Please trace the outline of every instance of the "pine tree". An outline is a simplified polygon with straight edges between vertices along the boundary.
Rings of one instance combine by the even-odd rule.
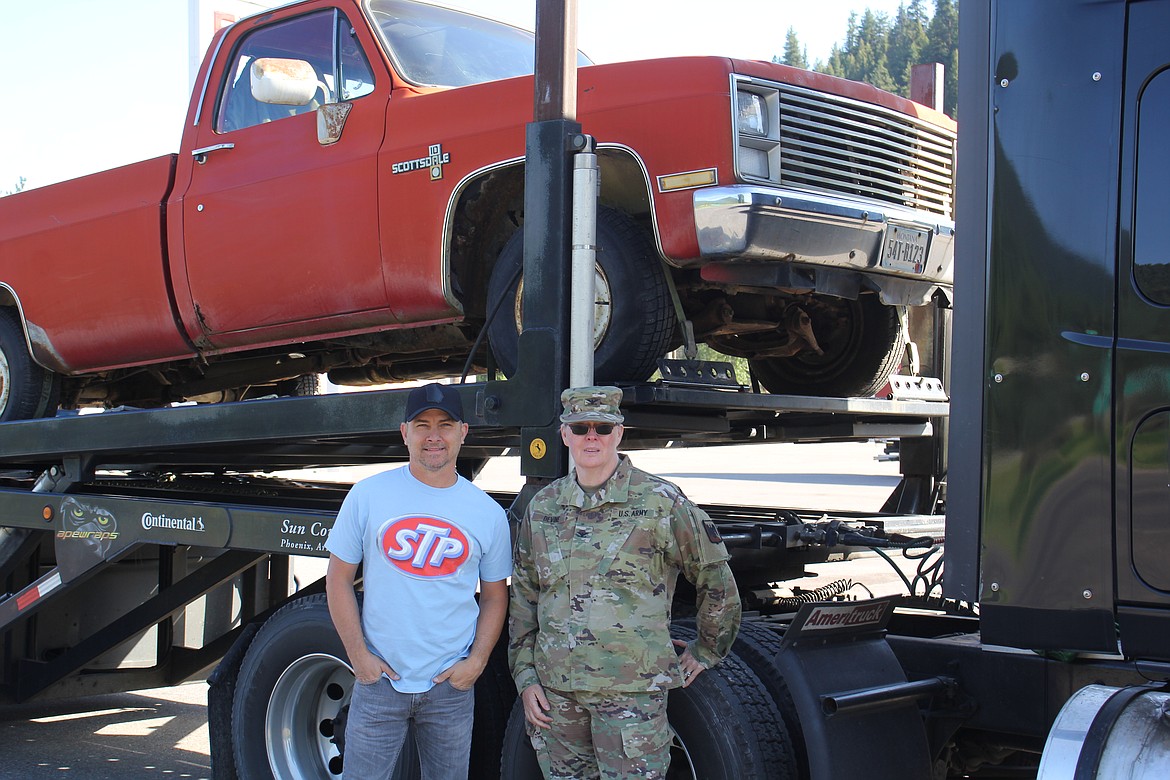
[[[935,0],[935,10],[927,31],[929,41],[923,52],[924,61],[943,63],[945,71],[944,82],[944,112],[951,116],[955,116],[957,105],[958,80],[958,21],[957,0]]]
[[[930,21],[924,6],[925,0],[911,0],[910,6],[900,5],[891,29],[887,53],[887,67],[897,86],[895,91],[899,94],[908,95],[910,89],[911,69],[914,65],[923,63],[922,54],[928,42],[926,28]]]
[[[0,191],[0,197],[17,193],[23,191],[25,188],[27,181],[26,177],[20,175],[15,185],[11,190]]]
[[[852,52],[856,45],[857,33],[857,14],[853,11],[848,18],[845,41],[842,45],[834,44],[830,52],[828,61],[822,66],[818,63],[818,70],[827,74],[851,79],[851,74],[854,70],[854,57]]]
[[[787,31],[786,35],[783,59],[780,61],[784,64],[795,67],[807,69],[808,65],[806,53],[801,48],[795,29],[790,26]]]
[[[957,0],[934,0],[935,9],[933,16],[927,14],[926,0],[909,0],[909,4],[902,3],[892,21],[885,14],[875,13],[867,8],[863,14],[851,13],[848,22],[844,42],[834,45],[826,62],[816,62],[814,70],[867,83],[909,98],[911,69],[916,64],[939,62],[944,65],[944,111],[954,117],[957,102],[958,27]]]

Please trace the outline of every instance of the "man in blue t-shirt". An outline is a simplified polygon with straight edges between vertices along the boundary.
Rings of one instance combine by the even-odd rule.
[[[510,536],[503,510],[493,499],[456,473],[456,458],[468,430],[459,395],[453,387],[431,384],[410,391],[401,432],[409,453],[409,465],[360,480],[348,493],[326,544],[330,554],[326,585],[330,613],[356,676],[351,698],[344,742],[344,777],[353,780],[390,779],[410,724],[414,724],[423,777],[462,778],[467,775],[472,729],[475,681],[484,670],[504,623],[508,601],[506,579],[511,573]],[[360,610],[353,585],[359,565],[363,566],[364,601]],[[481,593],[478,606],[475,599],[477,582]]]

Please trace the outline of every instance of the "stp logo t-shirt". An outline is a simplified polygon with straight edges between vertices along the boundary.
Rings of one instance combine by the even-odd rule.
[[[382,550],[389,561],[408,576],[427,578],[449,577],[457,573],[460,567],[470,558],[470,543],[465,533],[453,522],[440,518],[424,516],[410,516],[389,522],[380,533]]]
[[[494,583],[511,575],[510,538],[504,511],[495,501],[462,477],[449,488],[434,488],[416,480],[406,466],[370,477],[355,484],[345,499],[325,546],[330,553],[351,564],[363,563],[362,627],[368,646],[401,676],[393,685],[401,693],[418,693],[431,689],[435,676],[466,656],[474,637],[478,611],[475,594],[479,579]]]

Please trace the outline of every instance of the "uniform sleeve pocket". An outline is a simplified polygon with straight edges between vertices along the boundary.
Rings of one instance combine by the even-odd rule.
[[[626,757],[632,759],[640,759],[656,755],[665,749],[669,745],[671,738],[671,732],[664,714],[661,718],[629,724],[622,727],[622,733],[623,747]]]

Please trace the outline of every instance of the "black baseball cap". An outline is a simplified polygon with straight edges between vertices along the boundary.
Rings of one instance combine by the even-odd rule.
[[[405,421],[409,422],[421,413],[430,409],[438,409],[445,412],[454,419],[460,422],[464,421],[462,404],[460,396],[453,386],[436,383],[433,383],[411,389],[406,402],[405,411]]]

